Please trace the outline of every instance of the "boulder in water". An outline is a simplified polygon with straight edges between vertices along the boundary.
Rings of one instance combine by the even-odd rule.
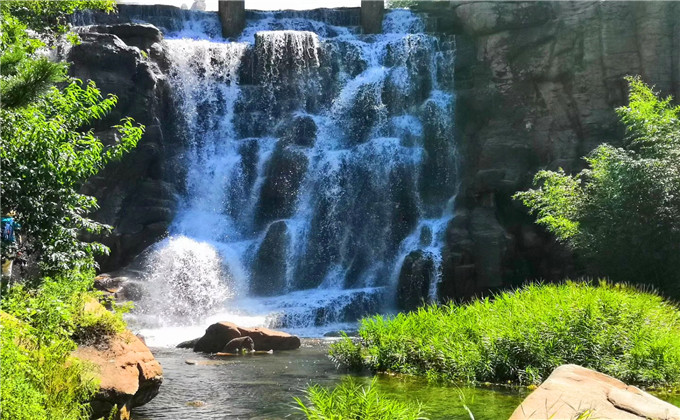
[[[423,251],[418,250],[410,253],[405,258],[399,275],[397,293],[397,305],[400,310],[412,310],[418,307],[423,301],[427,300],[432,279],[434,275],[434,263],[431,256]]]
[[[106,338],[95,345],[87,346],[79,346],[74,353],[74,357],[94,363],[99,368],[100,386],[91,403],[94,418],[107,415],[113,406],[117,405],[119,411],[117,419],[130,419],[130,409],[147,403],[157,395],[163,378],[163,369],[143,342],[128,330],[122,333]]]
[[[293,350],[299,348],[301,344],[299,337],[283,332],[260,327],[252,328],[242,328],[238,328],[242,335],[250,337],[254,343],[256,351],[281,350]]]
[[[570,419],[579,417],[586,409],[593,418],[614,419],[680,419],[680,409],[632,386],[626,384],[608,375],[576,365],[571,364],[558,367],[535,391],[531,393],[513,413],[509,420],[549,418]]]
[[[215,353],[220,352],[226,347],[228,343],[237,338],[244,337],[250,337],[254,344],[254,351],[283,350],[293,350],[300,347],[300,341],[299,337],[288,334],[284,332],[272,330],[265,328],[243,328],[229,322],[219,322],[208,327],[204,336],[197,340],[193,351]]]

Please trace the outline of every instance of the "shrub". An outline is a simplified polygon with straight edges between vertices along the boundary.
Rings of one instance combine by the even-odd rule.
[[[680,386],[680,312],[677,307],[655,294],[640,292],[632,287],[602,283],[598,286],[582,283],[567,282],[560,285],[528,285],[514,292],[507,292],[465,305],[425,306],[414,312],[399,314],[393,317],[377,316],[361,320],[360,340],[354,344],[349,337],[331,346],[330,354],[336,363],[356,366],[358,356],[362,365],[376,371],[387,371],[426,376],[430,378],[457,381],[503,382],[510,381],[522,384],[541,383],[558,365],[574,363],[611,375],[629,383],[672,386]]]
[[[630,88],[629,105],[616,109],[628,133],[624,148],[616,148],[607,144],[600,145],[585,159],[589,168],[575,175],[566,174],[562,171],[539,171],[533,182],[539,188],[515,194],[537,217],[537,223],[544,226],[561,241],[569,245],[589,265],[592,274],[605,275],[617,281],[651,284],[671,296],[680,297],[680,106],[672,106],[670,97],[662,99],[638,78],[627,78]]]
[[[70,353],[76,348],[74,341],[64,337],[54,338],[48,342],[41,340],[40,332],[33,327],[1,311],[2,327],[0,343],[2,347],[1,368],[2,384],[1,389],[1,418],[9,420],[28,420],[43,419],[84,420],[89,418],[89,407],[86,403],[96,390],[98,385],[88,365],[77,359],[70,357]]]
[[[351,377],[345,377],[340,384],[331,390],[317,385],[310,386],[305,393],[310,405],[305,404],[301,399],[295,398],[299,408],[309,420],[406,420],[424,419],[422,407],[419,403],[406,403],[387,398],[379,393],[376,386],[376,381],[374,377],[369,385],[364,386]]]
[[[70,356],[79,343],[89,343],[106,335],[119,332],[126,327],[120,312],[112,313],[104,309],[97,301],[98,293],[88,291],[92,283],[92,273],[81,273],[76,271],[56,278],[47,278],[38,289],[30,289],[19,285],[11,288],[4,294],[0,303],[2,331],[2,372],[1,419],[87,419],[89,411],[89,400],[97,387],[94,372],[84,363]]]

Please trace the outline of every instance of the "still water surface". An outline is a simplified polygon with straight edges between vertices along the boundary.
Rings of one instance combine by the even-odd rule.
[[[293,397],[302,396],[307,385],[313,383],[329,386],[336,385],[347,372],[336,368],[327,357],[328,340],[303,339],[300,350],[265,355],[236,357],[227,359],[218,359],[183,349],[159,348],[151,349],[164,368],[164,381],[159,395],[146,405],[134,410],[134,420],[172,419],[177,420],[250,419],[289,419],[302,418],[293,401]],[[510,388],[472,388],[429,384],[423,378],[407,378],[381,375],[378,383],[380,390],[392,397],[405,400],[418,400],[426,406],[427,417],[431,419],[469,419],[460,396],[473,412],[477,420],[507,418],[527,394],[526,389]],[[188,365],[185,360],[199,361],[208,364]],[[367,384],[371,380],[368,375],[363,377]],[[198,407],[191,403],[201,401]]]

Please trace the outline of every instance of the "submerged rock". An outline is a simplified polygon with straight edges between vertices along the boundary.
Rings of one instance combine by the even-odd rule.
[[[649,394],[633,386],[629,386],[611,376],[576,365],[571,364],[558,367],[537,389],[524,400],[511,416],[509,420],[540,419],[551,418],[566,419],[576,418],[586,411],[594,418],[607,419],[645,419],[649,418],[669,420],[680,419],[680,409]]]
[[[178,348],[188,348],[193,349],[200,338],[194,338],[196,339],[188,340],[180,343],[175,347]]]

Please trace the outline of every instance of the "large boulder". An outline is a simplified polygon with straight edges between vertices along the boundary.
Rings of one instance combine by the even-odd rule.
[[[559,419],[569,419],[576,418],[587,411],[592,418],[607,419],[643,419],[676,420],[680,419],[680,409],[649,394],[633,386],[629,386],[613,377],[576,365],[563,365],[554,370],[547,380],[525,399],[513,413],[509,420],[542,419],[552,418]]]
[[[249,336],[254,342],[256,352],[257,351],[280,350],[293,350],[299,348],[301,344],[299,337],[283,332],[260,327],[254,328],[239,328],[238,328],[242,336]]]
[[[139,338],[126,329],[121,333],[104,339],[96,344],[78,347],[73,355],[78,358],[95,364],[98,368],[100,380],[100,388],[94,397],[92,402],[93,418],[107,415],[115,404],[118,408],[118,419],[125,420],[130,418],[130,409],[145,404],[157,395],[163,379],[163,371],[160,363],[156,360],[147,347]]]
[[[280,350],[293,350],[299,348],[301,343],[299,337],[291,335],[287,333],[259,327],[253,328],[247,328],[239,327],[232,323],[228,322],[219,322],[208,327],[204,336],[198,339],[193,347],[193,351],[214,353],[221,352],[231,340],[242,337],[250,337],[254,343],[254,347],[256,351]],[[181,344],[184,346],[191,342],[186,342]]]

